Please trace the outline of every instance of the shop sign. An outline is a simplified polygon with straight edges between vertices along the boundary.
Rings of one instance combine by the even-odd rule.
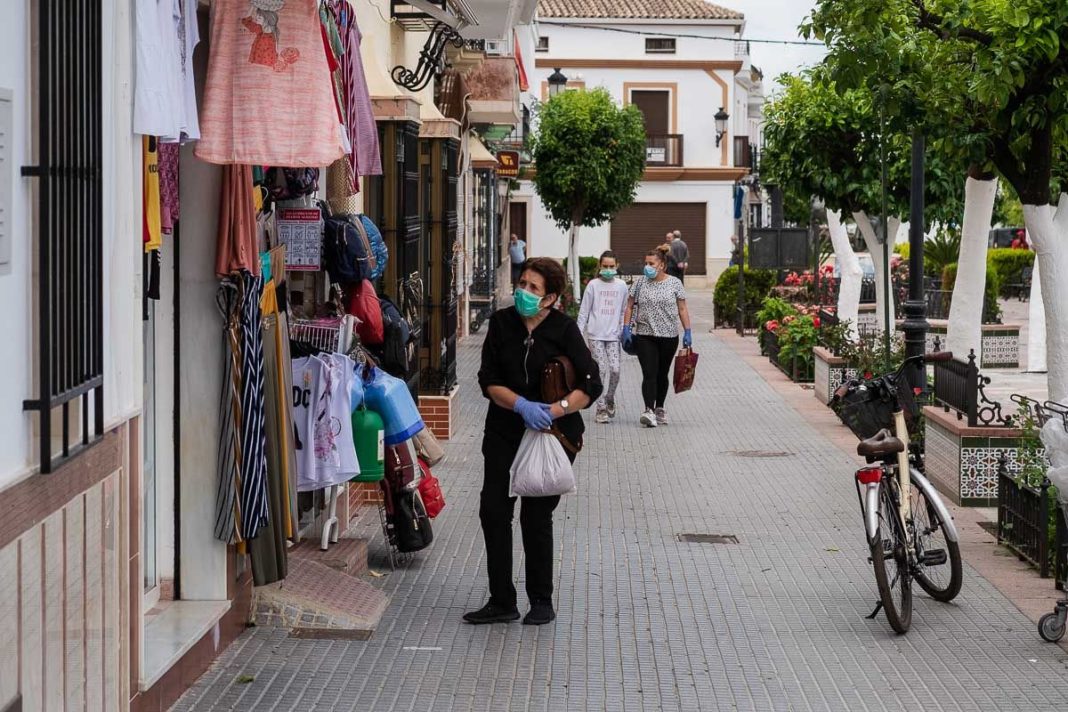
[[[498,178],[518,178],[520,165],[520,154],[516,151],[498,151],[496,155],[499,165],[497,171]]]
[[[284,208],[279,210],[276,222],[276,227],[279,241],[286,246],[286,269],[296,271],[320,271],[323,226],[320,208]]]

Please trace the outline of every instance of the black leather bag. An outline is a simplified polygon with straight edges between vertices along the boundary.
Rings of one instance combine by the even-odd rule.
[[[403,553],[410,553],[422,550],[430,546],[433,540],[433,534],[431,522],[418,490],[409,492],[394,492],[392,496],[393,502],[393,513],[390,517],[395,537],[395,542],[398,550]]]

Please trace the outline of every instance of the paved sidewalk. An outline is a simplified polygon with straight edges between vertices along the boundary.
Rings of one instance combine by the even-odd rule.
[[[407,569],[382,579],[393,603],[370,642],[296,640],[277,630],[251,630],[235,643],[175,708],[183,712],[218,710],[434,710],[535,710],[547,712],[594,710],[1054,710],[1068,704],[1068,657],[1061,648],[1041,642],[1031,622],[967,564],[963,592],[953,605],[937,604],[918,593],[912,632],[896,637],[882,619],[866,620],[876,596],[851,478],[856,461],[828,442],[720,338],[707,333],[711,308],[695,293],[692,303],[700,362],[696,391],[668,401],[672,425],[652,431],[637,428],[639,367],[634,359],[625,360],[620,420],[608,426],[590,425],[586,449],[579,458],[580,493],[565,498],[557,512],[559,620],[541,629],[518,625],[472,627],[461,623],[460,614],[483,604],[486,593],[477,510],[481,476],[480,427],[485,407],[473,382],[479,344],[470,340],[461,346],[462,427],[438,470],[449,505],[435,523],[436,542]],[[734,534],[738,544],[680,544],[677,533]]]

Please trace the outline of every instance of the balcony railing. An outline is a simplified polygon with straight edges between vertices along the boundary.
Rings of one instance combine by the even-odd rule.
[[[653,167],[681,167],[683,163],[683,136],[676,134],[647,136],[646,155],[646,164]]]

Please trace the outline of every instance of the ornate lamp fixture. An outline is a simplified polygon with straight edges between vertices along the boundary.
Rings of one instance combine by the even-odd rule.
[[[450,43],[458,49],[464,46],[464,40],[458,32],[447,24],[439,21],[435,25],[419,55],[419,62],[413,71],[401,65],[394,67],[390,75],[396,84],[417,93],[427,86],[432,79],[445,71],[450,66],[445,57],[445,49]]]

